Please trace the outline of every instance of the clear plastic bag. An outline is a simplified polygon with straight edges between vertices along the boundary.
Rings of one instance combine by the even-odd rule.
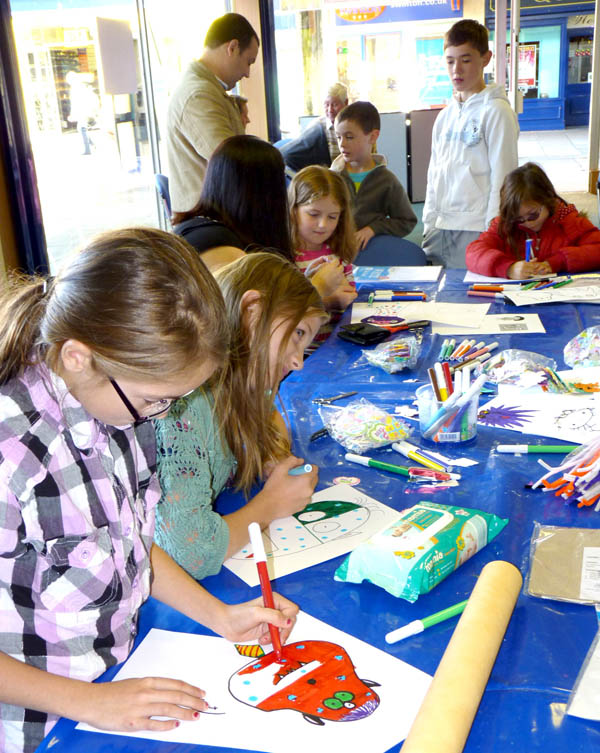
[[[365,451],[390,444],[407,438],[413,430],[406,422],[388,413],[364,398],[359,398],[342,407],[331,405],[320,405],[318,411],[320,416],[331,437],[350,452],[360,454]]]
[[[374,348],[369,350],[362,350],[363,354],[369,363],[382,369],[388,373],[395,373],[407,368],[414,368],[417,362],[421,347],[420,343],[421,339],[414,335],[401,335],[390,341],[381,343]]]
[[[508,384],[518,386],[525,389],[541,383],[547,381],[547,368],[556,371],[557,365],[554,359],[532,352],[515,349],[508,349],[500,352],[487,361],[483,366],[483,372],[488,376],[488,381],[498,384]]]
[[[581,332],[575,337],[570,340],[564,347],[563,356],[565,363],[572,368],[582,366],[586,367],[595,366],[600,366],[600,326],[591,326]]]

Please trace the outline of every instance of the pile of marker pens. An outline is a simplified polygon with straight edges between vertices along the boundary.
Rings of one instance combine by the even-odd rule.
[[[386,289],[375,290],[368,295],[368,305],[371,305],[375,302],[393,302],[416,301],[423,301],[427,300],[427,296],[424,291],[416,289],[406,289],[398,288],[394,290]]]
[[[455,339],[450,339],[446,338],[443,342],[438,357],[438,362],[455,362],[450,368],[450,374],[467,366],[473,366],[482,363],[491,357],[491,351],[498,347],[498,342],[494,342],[487,345],[483,341],[477,342],[474,339],[470,340],[465,339],[457,345]]]
[[[591,506],[595,504],[596,512],[600,507],[600,437],[578,448],[567,456],[560,466],[552,468],[542,463],[548,470],[542,477],[532,484],[532,488],[541,488],[546,492],[553,492],[555,496],[564,498],[567,503],[577,503],[578,507]]]
[[[506,302],[505,291],[518,291],[539,290],[547,288],[558,288],[573,282],[573,277],[567,276],[566,277],[546,278],[535,280],[522,284],[508,283],[510,284],[475,284],[471,286],[467,292],[467,296],[485,297],[492,298]]]
[[[471,385],[470,380],[470,369],[468,363],[463,370],[455,370],[453,380],[449,365],[446,361],[441,364],[437,361],[433,368],[428,369],[428,374],[433,392],[439,406],[425,427],[422,427],[422,436],[427,439],[432,439],[436,442],[436,436],[442,428],[450,435],[455,433],[460,436],[461,441],[473,433],[473,427],[468,425],[468,406],[475,396],[479,394],[487,378],[485,374],[479,375]]]

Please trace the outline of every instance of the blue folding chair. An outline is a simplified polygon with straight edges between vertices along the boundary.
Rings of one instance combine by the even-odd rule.
[[[425,252],[417,244],[400,237],[389,235],[376,235],[369,241],[367,245],[358,255],[354,262],[355,265],[364,266],[422,266],[427,264],[427,258]]]
[[[155,176],[155,186],[163,205],[166,219],[168,223],[170,223],[171,213],[171,204],[169,190],[169,181],[167,176],[162,174],[157,173]]]

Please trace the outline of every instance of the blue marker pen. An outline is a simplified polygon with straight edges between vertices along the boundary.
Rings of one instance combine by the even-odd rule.
[[[288,475],[296,476],[297,475],[301,475],[306,473],[310,473],[312,470],[312,464],[305,464],[304,465],[298,466],[293,468],[288,471]]]
[[[525,249],[525,261],[530,263],[531,259],[532,243],[533,243],[532,239],[528,239],[526,240]]]

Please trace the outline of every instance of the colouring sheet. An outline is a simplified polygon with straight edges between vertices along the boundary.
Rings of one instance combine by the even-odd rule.
[[[311,502],[304,510],[291,516],[273,521],[263,535],[268,568],[271,579],[278,578],[347,553],[379,531],[394,522],[400,516],[397,511],[375,500],[348,484],[336,484],[313,495]],[[223,564],[251,587],[259,584],[258,574],[249,543]]]
[[[159,676],[179,679],[206,690],[206,702],[212,706],[195,722],[182,721],[179,727],[169,732],[137,732],[116,734],[172,742],[222,747],[230,751],[240,748],[275,753],[329,753],[334,750],[349,753],[381,753],[404,740],[431,681],[430,676],[410,665],[301,611],[280,663],[267,645],[264,657],[259,646],[235,645],[222,638],[152,629],[116,675],[113,681],[146,676]],[[77,729],[102,732],[85,724],[78,724]]]
[[[514,395],[499,395],[478,409],[478,423],[487,426],[504,428],[524,433],[556,438],[570,442],[583,444],[597,435],[600,431],[600,401],[597,394],[586,394],[576,395],[566,394],[530,393],[517,395],[516,390]]]
[[[355,266],[353,269],[353,276],[356,283],[374,282],[436,282],[438,279],[442,270],[442,266],[410,266],[406,267],[396,266]]]
[[[490,303],[480,304],[463,304],[428,301],[426,302],[374,302],[370,305],[366,302],[353,303],[352,308],[352,322],[358,322],[368,317],[373,316],[399,317],[407,321],[429,320],[433,322],[462,327],[478,327],[489,309]]]
[[[456,326],[434,323],[431,330],[432,334],[444,335],[462,335],[466,337],[470,335],[497,334],[506,334],[545,333],[546,331],[538,315],[534,314],[521,314],[508,313],[496,315],[485,315],[477,327]]]
[[[587,283],[580,281],[562,287],[554,288],[550,287],[537,290],[520,291],[511,289],[503,291],[504,296],[510,300],[515,306],[538,305],[548,303],[564,303],[571,302],[600,303],[600,285]]]

